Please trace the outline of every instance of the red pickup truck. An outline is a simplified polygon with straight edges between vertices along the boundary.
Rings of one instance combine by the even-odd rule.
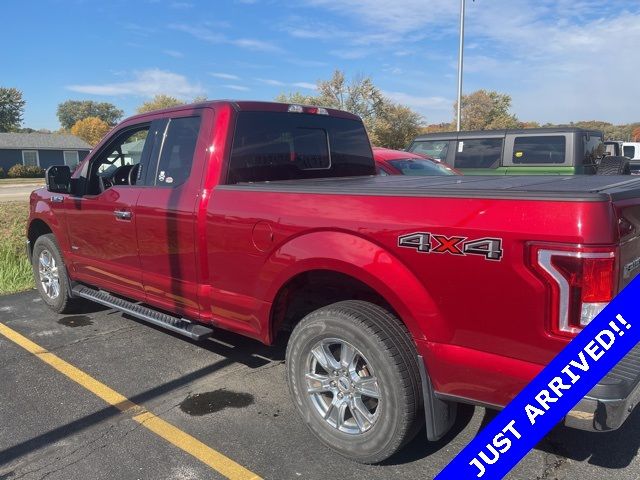
[[[116,127],[72,173],[67,166],[49,168],[46,187],[32,193],[27,244],[38,288],[45,302],[58,313],[70,312],[80,299],[89,299],[198,340],[218,328],[232,330],[271,345],[279,335],[288,336],[287,371],[291,396],[304,421],[321,441],[343,455],[362,462],[381,462],[406,444],[425,423],[428,440],[439,440],[451,427],[459,401],[499,408],[507,404],[640,270],[640,179],[632,177],[581,176],[472,177],[446,176],[429,177],[377,176],[370,143],[360,118],[341,111],[272,103],[217,101],[133,116]],[[565,418],[566,425],[597,431],[619,428],[639,397],[640,351],[634,350]]]

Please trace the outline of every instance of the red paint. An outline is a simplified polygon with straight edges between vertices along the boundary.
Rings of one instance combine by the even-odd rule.
[[[203,119],[191,177],[179,190],[144,187],[115,187],[92,198],[65,198],[64,204],[51,203],[51,194],[41,188],[31,196],[31,221],[43,220],[56,234],[73,279],[111,290],[194,319],[271,343],[275,334],[272,329],[273,302],[284,285],[298,274],[314,270],[329,270],[352,276],[375,290],[392,306],[411,332],[438,392],[467,397],[478,402],[505,405],[569,340],[551,333],[552,301],[547,283],[529,267],[530,245],[544,243],[619,248],[619,219],[640,227],[640,209],[637,199],[612,206],[609,202],[550,201],[386,196],[266,192],[215,188],[225,179],[236,109],[286,111],[286,105],[245,102],[215,102],[199,108]],[[459,255],[459,237],[473,239],[500,237],[504,253],[501,261],[488,261],[481,255]],[[440,248],[452,254],[426,254],[397,246],[399,236],[420,232],[437,232]],[[180,108],[133,117],[114,129],[111,135],[137,122],[174,115],[193,115],[192,108]],[[638,242],[629,242],[619,249],[621,265],[640,256]],[[117,221],[112,214],[113,206],[132,210],[132,222]],[[352,118],[350,114],[329,110],[329,114]],[[81,255],[74,252],[73,245],[92,255]]]

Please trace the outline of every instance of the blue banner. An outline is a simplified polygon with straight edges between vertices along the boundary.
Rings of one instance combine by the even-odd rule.
[[[484,480],[501,479],[609,372],[640,340],[640,319],[638,315],[638,302],[640,298],[640,276],[634,280],[574,339],[557,355],[543,371],[512,400],[502,412],[467,445],[436,478],[436,480],[455,480],[480,478]]]

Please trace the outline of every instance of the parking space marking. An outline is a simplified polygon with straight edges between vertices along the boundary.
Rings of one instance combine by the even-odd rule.
[[[234,461],[142,407],[132,402],[125,397],[81,370],[58,357],[2,323],[0,323],[0,334],[32,354],[53,368],[120,411],[133,415],[133,420],[170,443],[199,460],[230,480],[261,480],[260,476],[252,472]]]

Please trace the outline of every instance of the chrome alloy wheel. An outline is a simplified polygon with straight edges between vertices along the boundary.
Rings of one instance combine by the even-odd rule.
[[[60,282],[58,268],[54,256],[46,249],[41,251],[38,260],[38,267],[39,277],[44,293],[49,299],[54,300],[60,295]]]
[[[356,435],[365,433],[373,427],[378,418],[380,400],[381,396],[379,384],[371,365],[361,352],[347,342],[336,338],[329,338],[318,342],[312,349],[308,357],[306,379],[307,391],[313,405],[321,417],[331,426],[344,433]]]

